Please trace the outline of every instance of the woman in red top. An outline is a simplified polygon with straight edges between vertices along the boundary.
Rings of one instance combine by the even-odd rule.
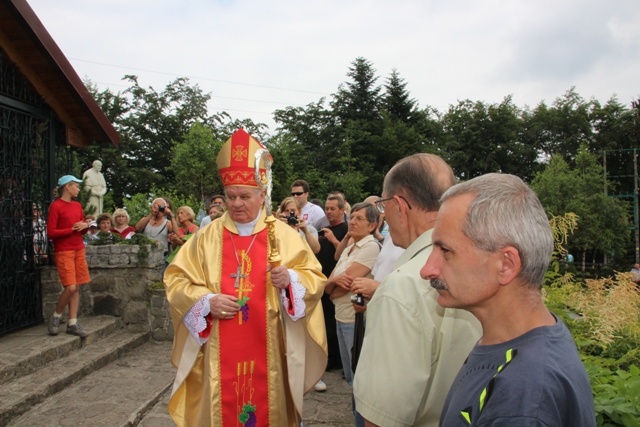
[[[126,210],[119,208],[114,211],[113,216],[115,223],[114,227],[111,230],[111,232],[120,234],[124,239],[129,239],[136,233],[136,229],[133,226],[129,225],[130,217]]]
[[[59,331],[60,320],[65,307],[69,305],[69,320],[66,332],[83,338],[88,335],[77,322],[77,317],[79,302],[79,292],[80,286],[90,282],[90,277],[85,255],[85,247],[82,235],[87,232],[89,225],[85,218],[81,203],[71,200],[79,195],[80,189],[79,184],[83,182],[71,175],[65,175],[58,180],[58,190],[59,197],[50,205],[47,222],[47,235],[53,242],[55,253],[55,261],[60,280],[64,290],[60,296],[54,313],[49,321],[48,330],[51,335],[57,335]]]
[[[195,214],[192,208],[188,206],[183,206],[178,209],[177,215],[179,226],[176,233],[170,233],[168,237],[171,244],[174,248],[184,245],[184,244],[188,238],[186,236],[194,233],[199,230],[198,226],[194,223],[195,219]]]

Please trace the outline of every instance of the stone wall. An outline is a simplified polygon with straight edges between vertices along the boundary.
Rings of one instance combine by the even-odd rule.
[[[110,315],[120,317],[124,326],[133,331],[151,331],[156,340],[171,340],[174,336],[163,288],[155,291],[150,288],[150,284],[161,282],[164,260],[162,251],[153,246],[143,247],[142,254],[139,245],[116,245],[90,246],[85,249],[91,277],[91,283],[81,287],[80,298],[79,316],[102,315]],[[43,314],[47,320],[53,312],[61,291],[61,287],[55,266],[42,267],[41,278],[43,293]]]

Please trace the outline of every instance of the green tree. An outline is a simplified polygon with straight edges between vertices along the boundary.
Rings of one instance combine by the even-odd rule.
[[[439,131],[439,126],[431,117],[428,110],[422,111],[417,109],[417,101],[411,98],[410,94],[406,88],[407,84],[394,69],[391,74],[386,80],[382,102],[383,131],[381,137],[376,159],[376,166],[384,176],[397,161],[407,156],[420,152],[429,152],[434,151],[428,142],[438,139]]]
[[[92,160],[99,159],[103,162],[105,178],[116,205],[120,206],[124,199],[136,193],[148,193],[152,187],[160,188],[172,186],[176,177],[170,167],[173,144],[189,131],[192,124],[198,121],[209,125],[225,121],[226,116],[208,117],[207,106],[210,95],[205,93],[196,85],[191,85],[187,78],[179,78],[167,84],[163,91],[158,92],[152,87],[145,88],[139,85],[137,76],[125,76],[124,80],[131,85],[121,93],[115,94],[108,90],[99,93],[93,88],[94,95],[120,135],[122,140],[118,147],[100,145],[92,147],[82,153],[82,161],[85,167],[90,167]]]
[[[574,195],[576,186],[578,185],[579,177],[576,171],[571,169],[569,165],[560,155],[551,158],[545,169],[536,175],[531,185],[536,192],[542,203],[549,217],[556,216],[562,216],[566,213],[570,212],[567,205]]]
[[[416,113],[417,101],[411,98],[410,94],[406,88],[407,84],[405,80],[401,78],[397,70],[393,69],[390,76],[386,80],[384,87],[385,91],[382,97],[382,107],[388,114],[390,118],[396,119],[406,123],[414,123],[416,119]]]
[[[365,193],[380,193],[387,163],[381,164],[377,155],[383,148],[384,143],[381,137],[384,124],[381,111],[381,88],[377,83],[377,78],[372,63],[364,58],[358,57],[351,65],[347,74],[350,80],[339,86],[337,93],[333,95],[331,106],[336,117],[339,131],[336,139],[332,141],[332,151],[337,158],[348,158],[352,157],[358,160],[358,169],[366,179],[361,191]],[[348,138],[349,142],[349,153],[344,153]],[[343,173],[347,171],[337,170],[333,173]]]
[[[591,152],[598,153],[604,150],[613,150],[634,148],[638,147],[639,140],[637,139],[634,131],[637,125],[637,116],[635,111],[624,107],[615,97],[608,100],[606,104],[602,105],[596,100],[591,101],[591,109],[590,120],[594,134],[592,142],[589,147]]]
[[[580,146],[590,147],[593,134],[590,118],[591,112],[591,106],[572,88],[562,96],[556,99],[550,108],[543,101],[531,112],[524,113],[525,127],[526,131],[523,136],[523,140],[529,145],[534,147],[543,155],[548,158],[554,155],[562,155],[569,163],[573,162]]]
[[[491,172],[511,173],[529,181],[538,167],[536,148],[521,141],[522,123],[519,109],[512,103],[512,99],[509,95],[499,104],[486,104],[480,101],[474,102],[469,100],[461,101],[455,106],[451,106],[441,119],[443,133],[439,153],[448,161],[460,178],[468,179]]]
[[[193,123],[197,121],[208,123],[207,105],[210,95],[204,94],[198,86],[190,86],[187,78],[180,78],[168,84],[162,92],[156,92],[152,87],[144,88],[139,85],[136,76],[126,76],[133,85],[124,92],[130,97],[131,114],[120,122],[127,141],[128,173],[129,182],[126,188],[129,193],[145,193],[153,185],[159,188],[166,187],[176,179],[170,168],[173,143],[186,134]]]
[[[578,215],[579,225],[568,242],[568,247],[575,253],[580,254],[583,267],[587,261],[606,260],[610,257],[622,258],[627,250],[629,234],[627,206],[622,200],[605,196],[603,181],[604,172],[596,157],[583,146],[575,157],[576,166],[572,168],[560,155],[554,156],[545,170],[537,174],[531,185],[538,195],[549,215],[559,216],[571,212]]]
[[[215,140],[211,128],[207,127],[201,123],[195,122],[186,136],[180,141],[173,144],[170,170],[175,174],[175,181],[173,187],[179,194],[196,196],[204,205],[209,194],[222,192],[222,186],[219,180],[216,159],[223,142]]]
[[[306,107],[288,107],[282,110],[277,110],[274,114],[274,119],[279,126],[277,135],[273,139],[277,152],[286,153],[286,158],[290,163],[290,173],[288,179],[280,181],[281,189],[274,184],[274,191],[278,190],[283,195],[288,194],[291,182],[296,179],[303,179],[309,182],[313,196],[323,198],[331,190],[329,182],[330,175],[339,170],[337,162],[338,147],[336,145],[338,129],[335,116],[325,105],[325,99],[321,98],[318,102],[308,104]],[[281,168],[280,162],[274,152],[274,168]]]
[[[272,172],[273,185],[272,198],[273,208],[276,208],[279,203],[286,197],[290,195],[290,185],[294,180],[299,178],[299,176],[294,168],[295,158],[294,150],[298,146],[290,142],[290,136],[285,134],[278,134],[269,141],[268,148],[273,159]]]

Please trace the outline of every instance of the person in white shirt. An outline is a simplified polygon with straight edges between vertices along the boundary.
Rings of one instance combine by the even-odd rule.
[[[291,186],[291,196],[295,198],[298,202],[302,219],[314,227],[319,230],[325,227],[329,226],[329,222],[322,208],[312,203],[308,202],[309,194],[309,184],[305,181],[300,179],[294,181]]]
[[[207,215],[201,220],[200,225],[200,229],[206,225],[210,224],[215,218],[219,218],[224,212],[224,208],[222,204],[216,203],[212,203],[209,207],[207,211]]]

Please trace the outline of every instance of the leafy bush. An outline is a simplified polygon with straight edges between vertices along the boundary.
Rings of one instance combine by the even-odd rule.
[[[586,356],[583,361],[590,378],[593,392],[597,424],[601,426],[640,426],[640,368],[634,365],[629,366],[629,370],[615,369],[610,359],[590,356]]]
[[[150,245],[158,246],[158,242],[141,233],[136,233],[129,239],[125,239],[118,234],[109,232],[99,231],[94,239],[88,239],[87,244],[94,246],[109,245],[116,244],[137,245],[139,246],[139,250],[137,254],[138,261],[138,265],[143,265],[148,260],[149,252],[147,248]]]

